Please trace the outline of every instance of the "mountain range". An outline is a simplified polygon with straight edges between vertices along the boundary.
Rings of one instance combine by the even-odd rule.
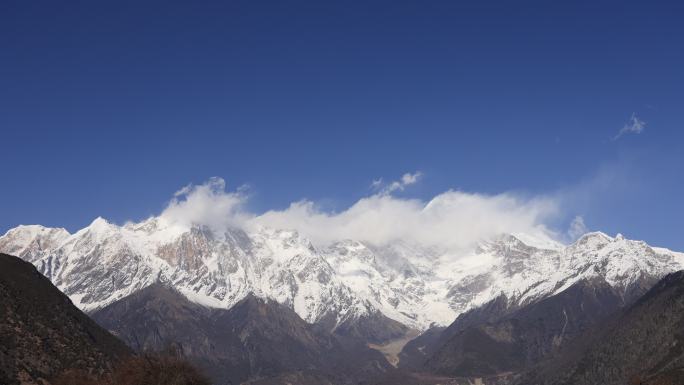
[[[446,250],[398,241],[388,245],[372,245],[352,240],[341,240],[328,245],[315,245],[296,231],[264,228],[251,232],[236,228],[217,233],[204,227],[179,228],[165,223],[160,216],[145,221],[118,226],[98,217],[87,227],[71,235],[65,229],[36,226],[18,226],[0,237],[0,250],[31,262],[82,310],[91,313],[156,282],[167,283],[193,302],[210,307],[229,309],[250,294],[273,300],[290,308],[308,323],[328,323],[332,328],[380,315],[411,328],[423,330],[436,325],[447,326],[459,315],[504,294],[514,304],[530,303],[559,292],[584,278],[600,277],[627,295],[642,278],[656,279],[684,267],[684,254],[626,239],[620,235],[614,238],[601,233],[590,233],[568,246],[546,239],[534,238],[527,235],[505,235],[477,243],[472,249],[455,257]]]
[[[567,246],[543,235],[504,234],[475,243],[467,250],[453,250],[401,240],[381,245],[346,238],[318,246],[295,230],[260,227],[254,229],[230,228],[218,232],[202,226],[179,227],[157,216],[141,222],[120,226],[99,218],[72,235],[66,230],[35,225],[15,227],[0,238],[0,252],[16,255],[32,264],[78,307],[137,351],[159,350],[171,343],[179,344],[185,353],[220,383],[264,382],[269,383],[372,383],[405,372],[404,380],[463,379],[479,378],[492,383],[517,380],[524,373],[545,373],[542,366],[581,342],[585,335],[638,301],[655,283],[672,272],[684,269],[684,254],[599,232],[586,234]]]

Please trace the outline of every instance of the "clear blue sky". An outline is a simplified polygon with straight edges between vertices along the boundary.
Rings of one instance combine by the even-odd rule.
[[[421,170],[425,178],[403,194],[425,199],[450,188],[482,193],[571,194],[562,228],[573,215],[583,215],[588,227],[684,250],[684,10],[683,2],[525,1],[386,1],[341,2],[192,1],[70,2],[9,0],[0,3],[0,127],[3,159],[0,210],[0,232],[25,222],[79,229],[99,215],[120,222],[158,213],[176,190],[190,182],[200,183],[213,176],[224,177],[230,186],[251,185],[253,211],[284,207],[304,197],[339,211],[369,192],[369,183],[375,178],[395,179],[405,172]],[[612,141],[633,114],[647,125],[641,133],[629,132]]]

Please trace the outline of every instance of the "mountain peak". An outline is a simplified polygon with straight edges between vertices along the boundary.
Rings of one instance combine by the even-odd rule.
[[[88,227],[91,228],[100,228],[105,226],[109,226],[110,224],[106,219],[100,216],[98,216],[92,221]]]
[[[614,239],[605,233],[600,231],[595,231],[586,233],[579,238],[574,242],[575,245],[582,244],[590,244],[588,243],[597,244],[603,244],[608,243],[613,241]]]
[[[64,228],[58,227],[49,227],[33,224],[35,225],[19,225],[16,227],[7,231],[5,234],[5,236],[12,234],[12,233],[17,234],[21,233],[25,236],[30,237],[35,237],[44,234],[57,234],[67,236],[71,234]]]

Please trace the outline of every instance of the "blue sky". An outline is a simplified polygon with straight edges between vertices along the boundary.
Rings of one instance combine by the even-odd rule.
[[[372,180],[396,181],[406,172],[421,171],[421,179],[396,195],[426,200],[451,188],[478,194],[509,193],[527,197],[550,196],[559,201],[562,212],[548,224],[562,232],[576,215],[582,216],[587,227],[684,251],[682,231],[684,176],[684,4],[677,2],[395,2],[275,2],[253,1],[199,2],[88,2],[77,5],[53,2],[4,1],[0,6],[0,125],[4,163],[0,207],[0,231],[31,222],[77,230],[99,215],[120,223],[159,213],[179,188],[217,176],[224,178],[230,190],[248,184],[250,211],[286,208],[293,201],[309,199],[325,210],[341,211],[373,192]],[[646,126],[617,136],[634,115]]]

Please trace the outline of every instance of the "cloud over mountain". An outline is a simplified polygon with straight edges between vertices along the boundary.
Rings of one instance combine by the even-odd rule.
[[[177,191],[160,216],[169,223],[181,227],[189,227],[193,225],[203,225],[217,231],[230,227],[242,225],[252,215],[242,211],[248,197],[239,189],[233,192],[226,191],[226,183],[222,178],[214,177],[200,185],[188,185]]]
[[[555,200],[545,197],[524,198],[508,193],[490,195],[451,190],[439,194],[427,201],[416,199],[397,197],[391,194],[397,189],[384,189],[372,195],[360,199],[349,207],[339,212],[330,212],[320,209],[315,202],[304,200],[292,203],[288,208],[260,213],[247,212],[245,205],[249,197],[241,191],[226,191],[223,179],[214,177],[204,184],[185,187],[177,193],[160,216],[171,223],[181,226],[204,225],[216,230],[229,227],[249,227],[262,226],[296,230],[316,243],[323,245],[339,239],[354,239],[380,245],[400,240],[456,250],[468,247],[480,240],[502,233],[514,233],[519,232],[543,236],[552,236],[546,221],[558,213],[558,205]],[[405,174],[400,183],[407,185],[415,183],[420,174]]]

